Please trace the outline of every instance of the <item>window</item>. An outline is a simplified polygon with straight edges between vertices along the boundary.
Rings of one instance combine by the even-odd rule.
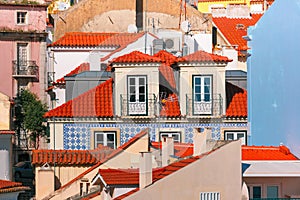
[[[147,83],[146,76],[128,76],[128,114],[131,115],[146,115],[147,113]]]
[[[17,24],[26,24],[26,20],[27,12],[17,12]]]
[[[160,139],[162,142],[162,137],[165,136],[169,137],[173,137],[175,143],[176,142],[181,142],[181,133],[179,132],[160,132]]]
[[[278,198],[278,186],[267,186],[267,198]]]
[[[117,148],[116,147],[116,132],[95,132],[95,138],[94,140],[95,144],[95,148],[97,148],[99,144],[104,145],[102,146],[107,146],[113,149]]]
[[[212,76],[193,76],[193,114],[212,114]]]
[[[262,190],[261,186],[257,185],[253,185],[255,186],[250,186],[248,187],[249,195],[250,198],[262,198]]]
[[[246,131],[225,131],[225,138],[224,136],[225,140],[237,140],[241,139],[242,143],[242,145],[246,145],[247,143],[247,136]]]
[[[218,192],[201,192],[200,195],[200,200],[218,200],[222,199],[220,197],[220,193]]]

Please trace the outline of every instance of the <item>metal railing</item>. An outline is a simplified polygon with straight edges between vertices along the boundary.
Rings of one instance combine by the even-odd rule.
[[[35,61],[29,60],[22,61],[14,60],[13,62],[12,60],[13,66],[13,76],[31,77],[33,77],[38,78],[39,72],[38,67]]]
[[[121,105],[120,106],[121,112],[121,116],[155,116],[158,114],[157,105],[157,98],[155,94],[149,94],[147,95],[145,100],[141,101],[137,101],[139,100],[133,102],[129,101],[129,95],[125,94],[121,94],[120,97],[120,101]]]
[[[195,100],[193,95],[191,94],[186,94],[186,115],[189,116],[197,116],[201,115],[210,116],[221,116],[223,113],[223,99],[221,95],[222,94],[212,94],[208,97],[210,98],[202,99],[197,101]]]

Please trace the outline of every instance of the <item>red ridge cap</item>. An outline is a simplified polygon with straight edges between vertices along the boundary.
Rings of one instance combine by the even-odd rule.
[[[213,54],[200,50],[196,52],[185,56],[181,58],[180,57],[180,62],[231,62],[232,60],[227,57],[218,55],[217,54]]]

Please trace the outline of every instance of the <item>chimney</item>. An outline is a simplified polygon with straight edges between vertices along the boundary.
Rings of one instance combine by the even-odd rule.
[[[45,163],[38,171],[37,169],[36,180],[36,199],[42,199],[54,191],[55,187],[54,178],[54,172],[48,164],[49,163]]]
[[[206,128],[200,128],[200,130],[194,129],[194,151],[193,156],[197,156],[203,153],[207,152],[207,145],[208,133],[208,129]]]
[[[139,188],[141,189],[146,187],[151,184],[152,184],[152,153],[150,152],[140,152],[140,160],[139,177]]]
[[[174,142],[173,137],[165,136],[163,136],[162,139],[162,167],[169,165],[170,160],[170,156],[173,156],[174,154]]]

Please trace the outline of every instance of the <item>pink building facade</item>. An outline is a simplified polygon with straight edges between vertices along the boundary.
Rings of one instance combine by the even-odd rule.
[[[47,5],[44,3],[41,4],[28,2],[27,4],[7,1],[5,3],[0,0],[0,58],[1,62],[0,69],[0,91],[12,98],[16,97],[17,91],[23,88],[25,89],[29,89],[38,95],[43,102],[45,99],[46,77],[46,42],[47,34],[45,31],[46,27],[47,9]]]

